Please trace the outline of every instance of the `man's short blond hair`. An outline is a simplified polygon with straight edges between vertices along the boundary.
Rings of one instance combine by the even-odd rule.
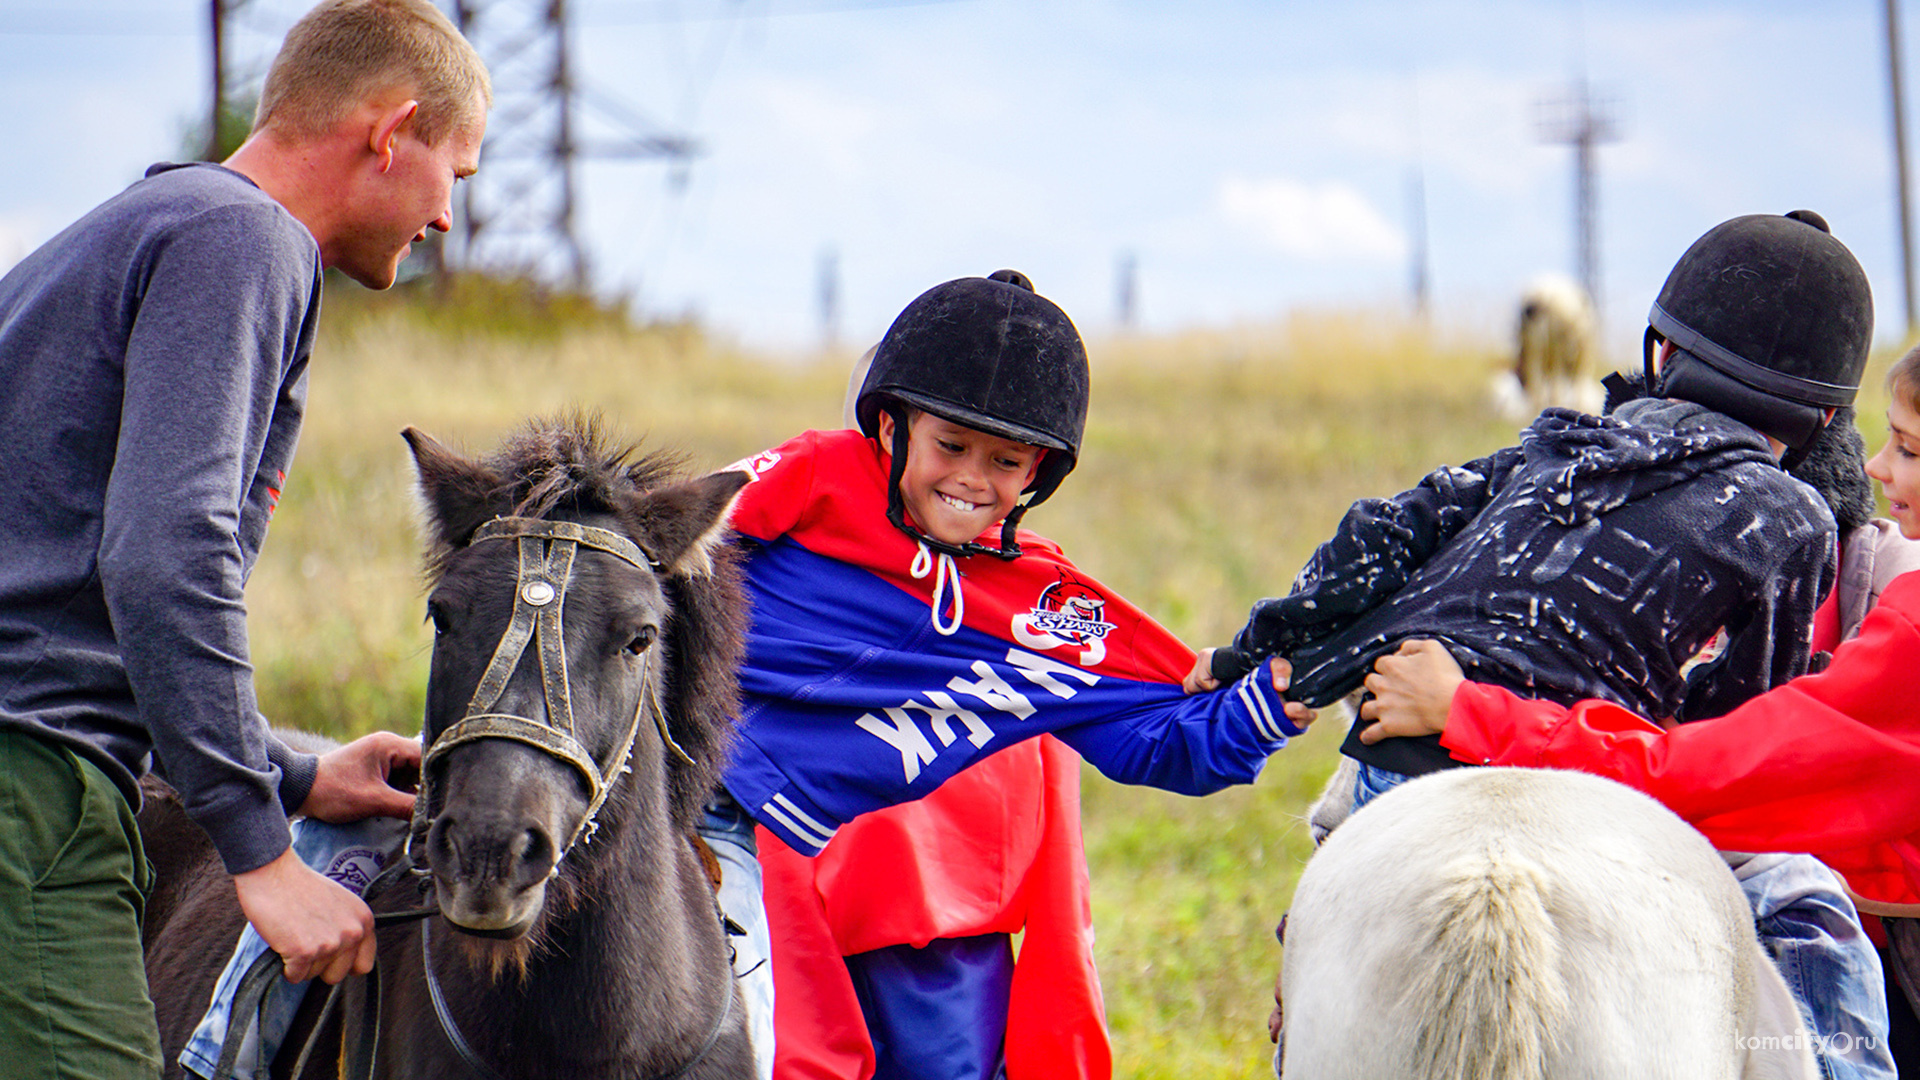
[[[485,108],[492,104],[490,80],[480,57],[446,16],[427,0],[325,0],[301,18],[289,32],[266,77],[253,128],[296,138],[319,136],[376,95],[393,88],[420,103],[410,130],[421,140],[432,145],[458,126],[482,119],[472,111],[477,92]]]

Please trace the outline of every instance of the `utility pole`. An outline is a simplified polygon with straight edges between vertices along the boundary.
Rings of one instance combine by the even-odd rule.
[[[1597,238],[1597,147],[1602,143],[1617,140],[1618,132],[1607,102],[1593,100],[1583,75],[1577,79],[1564,97],[1543,102],[1539,108],[1539,128],[1544,141],[1571,144],[1575,150],[1575,224],[1578,279],[1598,312],[1601,307],[1599,260]]]
[[[839,342],[840,300],[839,259],[837,250],[829,245],[820,251],[816,265],[818,311],[820,320],[822,348],[829,351],[835,349]]]
[[[1913,262],[1909,167],[1906,146],[1906,129],[1898,15],[1898,0],[1885,0],[1885,18],[1897,193],[1899,244],[1901,259],[1906,336],[1910,340],[1916,335],[1916,288]]]
[[[225,100],[225,74],[224,51],[226,0],[210,0],[211,91],[207,138],[203,159],[209,161],[222,161],[221,132]]]
[[[584,290],[590,277],[586,254],[578,233],[577,161],[583,158],[688,160],[698,151],[692,139],[667,132],[607,95],[586,88],[572,71],[566,0],[452,0],[454,21],[489,67],[495,101],[478,177],[462,186],[459,264],[522,274]],[[609,137],[588,140],[582,123],[589,108]]]
[[[1136,254],[1128,249],[1117,256],[1115,266],[1115,321],[1122,332],[1130,332],[1135,328],[1137,319],[1137,276],[1138,266]]]
[[[1411,238],[1409,255],[1410,287],[1414,314],[1417,320],[1425,320],[1429,310],[1429,258],[1423,171],[1417,163],[1408,172],[1408,212]]]

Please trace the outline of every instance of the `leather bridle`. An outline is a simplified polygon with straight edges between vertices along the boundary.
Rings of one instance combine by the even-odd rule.
[[[650,713],[666,748],[689,765],[694,761],[673,739],[650,676],[655,649],[645,651],[641,696],[624,737],[604,761],[599,761],[576,739],[561,617],[575,554],[581,545],[612,555],[640,569],[657,574],[666,572],[662,563],[631,540],[609,530],[571,522],[500,516],[477,528],[467,546],[493,540],[513,540],[517,543],[518,566],[512,615],[461,719],[440,732],[422,754],[419,794],[408,839],[408,861],[414,862],[413,843],[424,839],[431,827],[433,765],[456,747],[484,739],[505,739],[530,745],[572,766],[586,781],[590,794],[586,814],[554,859],[553,875],[576,843],[590,840],[597,828],[597,816],[618,776],[625,771],[644,716]],[[494,710],[530,644],[535,648],[541,676],[546,721]]]

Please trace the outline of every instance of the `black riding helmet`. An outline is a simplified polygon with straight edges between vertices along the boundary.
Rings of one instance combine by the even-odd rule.
[[[1648,380],[1659,395],[1693,401],[1737,419],[1788,446],[1791,460],[1803,453],[1826,421],[1826,410],[1852,405],[1866,364],[1872,333],[1872,302],[1867,278],[1854,256],[1833,236],[1821,215],[1803,209],[1783,216],[1749,215],[1723,222],[1696,241],[1674,266],[1651,310],[1643,357]],[[1677,349],[1654,379],[1654,345],[1669,340]]]
[[[1014,533],[1025,512],[1049,497],[1075,465],[1085,426],[1090,378],[1083,341],[1065,312],[1035,292],[1030,281],[1017,271],[1001,270],[985,278],[961,278],[933,287],[911,302],[893,322],[876,351],[855,405],[861,432],[876,438],[882,409],[894,419],[888,520],[929,547],[954,555],[989,554],[1010,559],[1021,554]],[[1034,477],[1025,490],[1031,497],[1008,513],[998,549],[975,542],[955,546],[921,534],[908,523],[899,486],[906,458],[908,417],[914,408],[964,426],[1045,449]]]

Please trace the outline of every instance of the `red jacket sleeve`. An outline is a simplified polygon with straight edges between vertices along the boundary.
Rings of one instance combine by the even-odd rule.
[[[1841,645],[1827,671],[1790,681],[1721,717],[1663,730],[1615,704],[1587,700],[1570,708],[1518,698],[1502,689],[1468,683],[1456,693],[1442,742],[1457,759],[1482,764],[1575,768],[1614,779],[1652,795],[1701,830],[1717,847],[1745,851],[1805,851],[1817,854],[1841,871],[1876,869],[1883,886],[1891,859],[1909,867],[1909,879],[1920,875],[1920,867],[1907,857],[1920,837],[1920,702],[1912,690],[1915,672],[1920,671],[1920,574],[1910,574],[1890,586],[1855,638]],[[1849,877],[1856,891],[1876,885]]]

